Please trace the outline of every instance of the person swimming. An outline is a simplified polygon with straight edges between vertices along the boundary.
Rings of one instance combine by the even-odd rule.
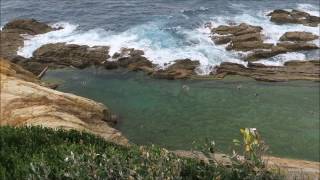
[[[186,85],[182,85],[182,88],[184,92],[185,90],[187,93],[190,89],[190,87]]]

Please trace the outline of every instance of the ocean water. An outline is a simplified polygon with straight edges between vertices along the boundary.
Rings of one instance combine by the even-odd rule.
[[[319,127],[320,110],[319,99],[320,92],[319,83],[302,81],[277,83],[259,82],[242,78],[233,78],[220,81],[204,81],[180,80],[174,81],[153,79],[141,73],[118,71],[106,71],[102,69],[88,69],[84,70],[63,70],[49,71],[44,80],[58,81],[62,83],[58,90],[71,93],[90,98],[107,105],[110,110],[118,115],[120,121],[116,128],[120,130],[130,141],[139,144],[154,144],[173,149],[179,149],[190,150],[203,143],[206,138],[215,141],[219,150],[225,153],[231,153],[233,139],[241,139],[239,129],[245,127],[252,127],[257,128],[269,147],[271,155],[276,156],[319,161],[319,144],[320,140]]]
[[[15,18],[34,18],[49,23],[53,26],[61,26],[65,28],[58,31],[36,36],[26,37],[25,46],[20,48],[18,54],[27,57],[32,56],[32,52],[43,44],[59,42],[63,42],[93,46],[98,45],[107,45],[111,47],[111,55],[122,47],[137,48],[145,51],[145,56],[161,67],[166,63],[177,59],[186,58],[200,61],[201,65],[197,72],[201,74],[208,74],[212,67],[226,61],[247,64],[241,60],[242,53],[231,51],[226,51],[223,46],[217,46],[209,39],[209,30],[204,27],[205,23],[210,22],[215,26],[232,22],[239,23],[245,22],[254,25],[262,26],[264,30],[265,41],[275,43],[281,35],[288,31],[307,31],[319,35],[319,27],[309,27],[301,25],[277,25],[270,22],[266,14],[275,9],[299,9],[319,16],[319,0],[285,0],[281,1],[275,0],[242,0],[238,1],[212,0],[95,0],[88,1],[84,0],[71,1],[65,0],[55,1],[51,0],[1,0],[1,26]],[[262,63],[272,65],[281,65],[286,61],[312,59],[320,56],[320,51],[300,52],[289,53],[259,61]],[[320,44],[319,39],[313,43]]]

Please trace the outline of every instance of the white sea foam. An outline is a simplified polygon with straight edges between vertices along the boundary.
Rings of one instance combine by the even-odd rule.
[[[320,6],[319,8],[320,2],[318,2],[318,6],[313,5],[309,4],[302,3],[298,4],[297,5],[297,9],[300,10],[307,12],[312,15],[316,16],[320,16]]]
[[[118,51],[123,47],[140,49],[144,51],[146,57],[161,68],[165,68],[165,64],[172,62],[174,60],[187,58],[200,61],[201,65],[197,72],[200,74],[208,74],[214,66],[224,62],[233,62],[242,64],[246,66],[248,64],[241,60],[241,53],[230,51],[226,51],[224,46],[214,44],[210,38],[210,29],[203,26],[193,29],[184,29],[180,27],[172,27],[172,29],[162,29],[162,22],[152,22],[133,27],[123,32],[114,32],[101,29],[94,29],[86,31],[79,30],[78,25],[62,22],[50,25],[54,27],[64,27],[62,29],[44,34],[33,36],[27,36],[23,46],[19,49],[18,54],[25,57],[31,57],[33,52],[38,48],[45,44],[52,43],[64,42],[68,44],[75,44],[93,46],[101,45],[104,46],[110,46],[110,56]],[[232,22],[237,23],[244,22],[253,25],[262,26],[266,42],[276,43],[285,32],[292,31],[306,31],[319,35],[319,27],[311,27],[293,24],[291,25],[277,25],[271,22],[266,15],[270,10],[260,11],[257,12],[245,9],[242,4],[231,6],[242,11],[242,15],[220,16],[216,16],[211,19],[213,26],[216,26]],[[305,60],[306,56],[302,53],[289,53],[258,61],[261,63],[271,65],[280,65],[289,60]],[[313,11],[312,7],[305,4],[297,4],[298,7],[308,12]],[[184,38],[180,39],[174,36],[174,33]],[[206,10],[206,8],[199,8],[199,10]],[[320,44],[316,39],[315,43]],[[173,35],[170,31],[174,31]]]
[[[286,61],[291,60],[299,60],[301,61],[306,60],[306,55],[302,53],[294,52],[288,52],[290,53],[282,54],[278,55],[273,57],[273,58],[268,59],[264,59],[257,61],[257,63],[261,63],[266,65],[275,66],[283,66]]]
[[[51,24],[55,27],[63,27],[63,29],[35,36],[27,36],[23,47],[19,49],[18,54],[25,57],[32,57],[33,52],[44,44],[63,42],[70,44],[75,44],[93,46],[110,46],[110,56],[124,47],[140,49],[144,50],[146,57],[161,67],[174,60],[187,58],[200,61],[201,67],[198,72],[202,74],[208,74],[213,65],[217,65],[226,60],[230,60],[236,55],[230,56],[229,53],[223,47],[214,45],[209,37],[209,31],[203,27],[192,30],[179,30],[181,28],[177,28],[179,34],[185,36],[188,45],[182,45],[176,41],[172,35],[164,30],[159,29],[156,24],[149,24],[137,26],[126,31],[118,34],[100,29],[95,29],[84,32],[77,30],[77,25],[62,22],[64,23]]]

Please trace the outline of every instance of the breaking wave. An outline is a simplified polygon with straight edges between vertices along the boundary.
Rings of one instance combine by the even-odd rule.
[[[144,50],[146,57],[154,63],[162,67],[174,60],[187,58],[200,61],[201,66],[198,70],[198,74],[208,74],[213,66],[218,65],[222,62],[234,62],[246,65],[246,62],[242,61],[238,52],[230,51],[226,51],[224,46],[215,45],[210,38],[210,30],[201,25],[192,29],[184,28],[180,26],[168,27],[166,26],[168,22],[162,20],[158,20],[132,27],[125,31],[119,32],[109,31],[102,29],[81,30],[80,25],[64,22],[52,24],[53,27],[64,27],[62,29],[44,34],[33,36],[25,36],[24,46],[19,49],[18,54],[25,57],[31,57],[33,52],[38,48],[45,44],[63,42],[70,44],[75,44],[93,46],[110,46],[110,55],[119,51],[122,47],[133,48]],[[306,31],[319,35],[319,27],[309,27],[301,25],[277,25],[271,22],[266,15],[272,9],[260,10],[250,10],[244,7],[240,4],[234,4],[231,8],[238,9],[242,13],[228,16],[222,15],[213,16],[209,19],[213,25],[216,26],[232,22],[239,23],[244,22],[249,24],[263,27],[263,32],[266,42],[276,43],[282,34],[289,31]],[[264,59],[258,62],[270,65],[280,65],[289,60],[304,60],[308,57],[302,52],[297,53],[289,53],[276,56],[268,59]],[[307,4],[297,4],[297,8],[313,14],[319,10]],[[194,10],[182,10],[181,14],[195,13],[209,10],[207,8],[201,7]],[[314,43],[320,44],[318,40]]]

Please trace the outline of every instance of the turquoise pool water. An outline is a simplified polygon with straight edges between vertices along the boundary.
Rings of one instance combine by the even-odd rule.
[[[175,81],[152,79],[140,73],[120,71],[109,71],[93,69],[85,70],[61,70],[49,71],[44,79],[52,81],[58,81],[62,83],[58,89],[65,92],[69,92],[96,100],[103,103],[121,118],[117,127],[128,139],[137,144],[156,144],[172,149],[183,149],[190,150],[193,146],[192,141],[201,142],[206,138],[213,139],[221,150],[228,152],[234,138],[240,138],[239,129],[243,127],[256,127],[270,148],[272,155],[277,156],[319,161],[319,83],[302,81],[277,83],[260,82],[238,77],[228,78],[224,80],[198,81],[187,80]]]

